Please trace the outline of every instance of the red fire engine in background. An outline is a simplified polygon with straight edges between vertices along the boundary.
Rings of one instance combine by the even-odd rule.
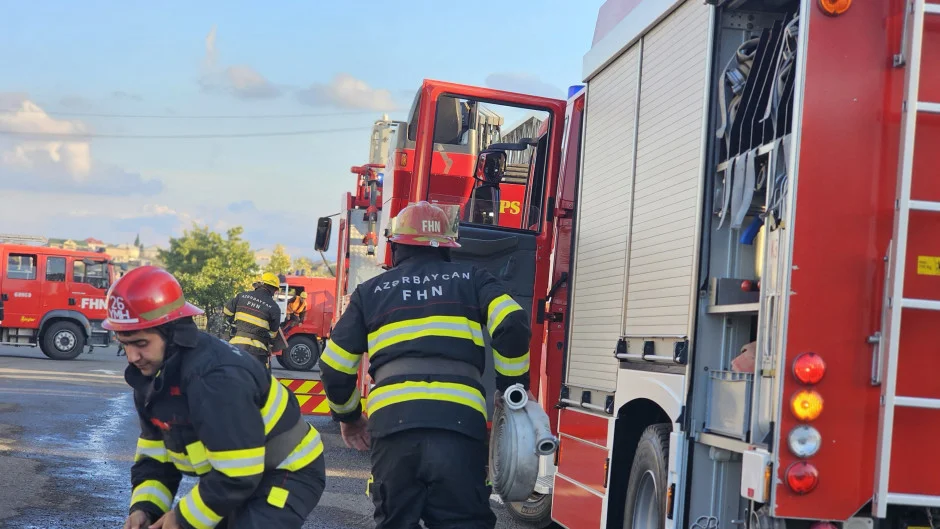
[[[100,326],[106,315],[105,298],[108,288],[115,278],[114,269],[107,254],[28,245],[0,244],[0,345],[38,347],[49,359],[70,360],[78,356],[88,347],[90,352],[94,347],[107,347],[111,341],[111,334]]]
[[[280,365],[286,369],[294,371],[309,371],[314,368],[329,336],[334,312],[335,286],[335,279],[331,277],[318,277],[298,275],[286,275],[277,298],[288,330],[281,330],[287,348],[272,350],[272,354]],[[293,296],[300,296],[306,292],[306,312],[302,322],[291,324],[287,317],[287,304]],[[281,340],[275,340],[275,347],[281,344]]]

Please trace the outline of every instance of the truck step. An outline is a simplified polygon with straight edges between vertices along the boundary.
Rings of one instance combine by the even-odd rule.
[[[940,301],[909,298],[903,298],[901,302],[902,308],[907,308],[927,310],[940,311]]]
[[[940,507],[940,496],[932,496],[915,494],[893,493],[887,493],[887,502],[896,505],[907,505],[923,507]]]
[[[924,7],[924,13],[929,14],[940,15],[940,4],[932,3],[926,3]]]
[[[931,113],[935,114],[940,113],[940,103],[928,102],[919,101],[917,104],[917,110],[920,112]]]
[[[916,397],[896,396],[895,399],[895,405],[901,407],[928,409],[940,409],[940,399]]]
[[[933,201],[911,200],[909,204],[910,209],[919,211],[940,212],[940,202]]]

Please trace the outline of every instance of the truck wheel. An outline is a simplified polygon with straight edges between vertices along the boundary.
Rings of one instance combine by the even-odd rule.
[[[83,330],[76,324],[69,321],[57,321],[50,324],[44,331],[40,339],[40,349],[47,357],[57,360],[72,360],[79,356],[84,350],[86,340]]]
[[[666,502],[666,489],[668,465],[668,447],[670,431],[670,424],[654,424],[645,429],[638,443],[629,478],[629,484],[627,489],[623,529],[658,529],[663,528]]]
[[[280,355],[271,355],[275,358],[276,358],[277,362],[282,368],[286,369],[290,369],[285,363],[282,359],[285,353],[283,350]]]
[[[507,509],[512,518],[530,525],[535,528],[540,529],[545,529],[552,526],[551,514],[552,496],[549,494],[541,494],[535,492],[524,502],[506,502]]]
[[[288,339],[288,346],[280,355],[280,361],[284,364],[287,369],[298,371],[309,371],[316,365],[320,355],[320,349],[316,340],[311,339],[305,336],[296,336]]]

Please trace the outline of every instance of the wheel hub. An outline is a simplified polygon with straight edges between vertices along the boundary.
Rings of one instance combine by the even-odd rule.
[[[305,365],[312,355],[310,348],[304,344],[298,344],[290,349],[289,354],[292,361],[298,365]]]
[[[66,331],[61,331],[55,334],[53,342],[58,350],[65,352],[69,351],[74,348],[77,340],[73,333]]]

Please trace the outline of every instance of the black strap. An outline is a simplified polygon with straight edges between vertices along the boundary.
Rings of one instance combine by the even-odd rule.
[[[390,361],[376,369],[373,381],[377,385],[389,377],[405,375],[442,375],[467,377],[482,385],[482,375],[476,367],[466,362],[453,359],[436,357],[401,357]]]

